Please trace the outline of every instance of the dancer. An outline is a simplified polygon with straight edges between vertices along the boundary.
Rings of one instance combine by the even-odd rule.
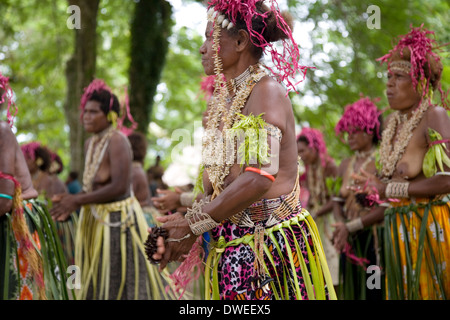
[[[376,299],[381,300],[383,296],[381,288],[369,290],[366,284],[372,273],[367,273],[367,267],[371,265],[381,267],[381,251],[383,236],[382,218],[373,225],[368,225],[363,229],[354,231],[353,225],[359,225],[362,218],[378,205],[375,201],[370,202],[356,187],[353,175],[363,170],[376,175],[376,156],[377,146],[381,136],[381,113],[371,99],[367,97],[362,98],[346,107],[344,113],[335,128],[336,134],[342,141],[347,143],[354,155],[343,160],[339,166],[338,175],[341,184],[335,188],[339,191],[333,197],[335,215],[339,221],[334,226],[333,241],[337,249],[341,253],[340,270],[340,287],[339,298],[347,300],[369,300]],[[347,135],[346,142],[341,136]],[[384,210],[385,206],[378,210]]]
[[[51,218],[45,206],[41,201],[37,200],[38,192],[34,189],[24,156],[11,129],[15,113],[10,113],[15,105],[12,99],[13,93],[8,83],[8,78],[0,74],[0,107],[7,104],[7,112],[8,122],[0,121],[0,263],[0,299],[40,300],[51,299],[57,300],[68,299],[69,295],[66,285],[67,278],[66,273],[67,266],[62,253],[61,245]]]
[[[365,178],[370,177],[370,188],[375,187],[380,198],[388,200],[390,206],[385,213],[385,255],[388,299],[450,299],[450,214],[450,204],[445,194],[450,178],[449,142],[450,136],[450,120],[445,108],[448,108],[447,94],[443,92],[440,82],[443,66],[437,53],[438,48],[432,32],[422,27],[412,28],[409,33],[400,37],[398,42],[390,52],[378,60],[388,64],[388,78],[386,91],[390,107],[395,111],[386,119],[386,127],[383,132],[380,148],[381,180],[366,172]],[[443,107],[432,104],[433,90],[439,90]],[[410,188],[410,184],[416,187]]]
[[[85,89],[80,105],[83,123],[86,131],[93,134],[86,142],[85,150],[86,154],[83,181],[83,192],[76,194],[64,194],[54,197],[54,206],[50,212],[56,221],[63,221],[81,206],[77,232],[75,255],[75,264],[80,266],[82,288],[76,292],[79,299],[113,299],[134,300],[167,298],[161,276],[146,260],[143,246],[148,227],[139,203],[131,193],[132,161],[132,152],[128,138],[114,126],[120,114],[120,106],[117,98],[101,79],[96,79]]]
[[[292,21],[287,13],[280,13],[274,0],[267,6],[261,1],[220,1],[210,1],[208,12],[208,22],[205,33],[206,39],[200,49],[206,75],[215,75],[214,93],[208,108],[205,138],[203,148],[203,199],[194,203],[185,216],[178,213],[158,218],[163,223],[162,229],[151,230],[156,232],[167,231],[167,238],[150,236],[157,239],[156,246],[150,246],[157,251],[150,255],[151,260],[160,264],[160,270],[170,261],[183,260],[183,255],[190,253],[180,267],[177,280],[193,272],[190,267],[201,260],[198,254],[201,240],[197,237],[207,231],[211,232],[213,241],[205,269],[205,299],[335,299],[335,293],[320,239],[314,221],[299,201],[298,171],[295,132],[295,123],[291,103],[283,86],[270,76],[260,60],[267,51],[276,65],[272,69],[276,79],[285,82],[289,89],[295,88],[291,81],[297,71],[306,72],[306,67],[298,66],[299,52],[292,36]],[[279,54],[272,42],[283,40],[283,54]],[[241,143],[235,144],[235,137],[242,137]]]
[[[325,254],[335,288],[339,285],[339,255],[332,243],[333,225],[335,221],[333,214],[333,203],[327,185],[327,179],[334,179],[337,174],[337,167],[334,161],[328,154],[325,142],[322,134],[319,129],[304,127],[297,138],[297,147],[298,153],[305,166],[305,171],[300,178],[301,189],[300,194],[303,206],[308,209],[315,221],[323,244]]]

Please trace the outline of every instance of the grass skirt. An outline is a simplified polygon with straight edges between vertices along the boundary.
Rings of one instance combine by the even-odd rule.
[[[418,199],[414,202],[405,199],[397,203],[392,202],[391,207],[385,211],[385,253],[387,284],[387,297],[392,300],[399,299],[403,300],[430,299],[450,299],[450,203],[443,201],[430,201],[426,199]]]
[[[327,264],[322,245],[315,222],[307,211],[301,209],[300,201],[294,211],[283,221],[268,228],[263,228],[263,241],[262,245],[263,265],[265,277],[273,280],[269,283],[270,291],[253,285],[255,277],[255,242],[255,228],[241,227],[227,220],[212,231],[213,244],[206,263],[205,274],[205,291],[206,299],[265,300],[270,299],[285,300],[294,299],[298,300],[313,299],[336,299],[333,283]]]
[[[69,291],[66,286],[67,277],[66,274],[67,264],[62,250],[61,243],[58,237],[54,223],[50,216],[48,211],[41,201],[37,200],[27,200],[23,202],[24,216],[27,226],[32,237],[31,242],[41,259],[43,268],[43,277],[45,289],[45,298],[52,300],[65,300],[69,299]],[[34,278],[31,272],[31,266],[27,260],[21,243],[14,228],[14,214],[7,214],[0,218],[0,300],[14,299],[27,300],[40,299],[38,285],[38,280]]]
[[[171,299],[171,293],[166,293],[165,287],[170,284],[167,280],[166,272],[160,273],[156,265],[151,265],[146,258],[145,251],[143,245],[148,235],[148,226],[142,210],[138,202],[133,196],[124,200],[105,204],[87,205],[82,207],[78,223],[75,251],[75,264],[81,269],[81,287],[77,292],[77,299],[97,299],[106,300],[111,299],[124,300]]]

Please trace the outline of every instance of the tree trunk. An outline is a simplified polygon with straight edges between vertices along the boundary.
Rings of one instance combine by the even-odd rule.
[[[66,70],[67,88],[66,100],[64,106],[65,113],[70,130],[69,136],[71,161],[70,166],[71,170],[77,171],[82,175],[84,164],[84,146],[85,136],[84,129],[81,122],[79,109],[80,101],[84,88],[87,87],[94,77],[96,68],[96,40],[97,14],[100,0],[68,0],[69,5],[75,5],[80,8],[81,28],[74,29],[75,35],[75,39],[74,52],[72,56],[67,62]]]
[[[161,77],[162,72],[166,59],[169,43],[168,39],[171,33],[172,21],[171,17],[172,13],[172,7],[168,1],[162,0],[140,0],[136,5],[131,24],[131,39],[130,54],[129,83],[130,87],[129,92],[130,109],[133,117],[138,124],[137,130],[146,134],[151,117],[154,96]]]

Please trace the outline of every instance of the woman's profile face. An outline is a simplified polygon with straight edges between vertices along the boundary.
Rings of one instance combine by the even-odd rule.
[[[236,63],[238,55],[236,53],[235,49],[236,39],[228,33],[225,29],[221,29],[220,34],[220,45],[219,56],[221,59],[223,70],[224,72],[228,68]],[[208,22],[206,27],[205,34],[205,40],[199,50],[199,51],[202,56],[202,64],[206,75],[214,75],[215,73],[214,63],[213,34],[213,26],[212,22]]]
[[[100,102],[91,100],[86,103],[83,114],[83,124],[86,131],[90,133],[98,133],[102,131],[107,128],[110,124],[105,113],[101,110],[101,106]]]
[[[212,22],[208,22],[205,32],[205,39],[199,51],[202,56],[202,64],[206,75],[213,75],[214,73],[214,60],[213,56],[214,54],[212,46],[213,44],[213,39],[212,30],[213,32]]]

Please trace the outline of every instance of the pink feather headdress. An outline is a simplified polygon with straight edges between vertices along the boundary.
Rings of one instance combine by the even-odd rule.
[[[304,127],[301,131],[299,135],[297,137],[297,142],[299,138],[303,136],[307,139],[309,147],[312,147],[318,152],[322,167],[325,167],[328,159],[328,154],[325,142],[323,136],[323,135],[320,130],[313,128],[308,127]]]
[[[81,113],[80,118],[82,119],[83,118],[84,110],[86,103],[88,102],[92,95],[94,91],[101,91],[103,90],[108,92],[111,94],[110,105],[110,109],[112,108],[113,102],[113,97],[111,89],[110,89],[102,79],[94,79],[84,90],[84,92],[81,98],[80,104],[79,109],[80,107]]]
[[[353,133],[358,130],[361,130],[369,134],[377,134],[378,138],[380,138],[380,128],[379,115],[383,112],[378,109],[373,101],[368,97],[363,97],[352,104],[346,106],[344,113],[338,122],[335,127],[335,132],[338,136],[344,132]],[[377,101],[380,99],[374,99]]]
[[[210,0],[208,3],[208,11],[212,8],[217,12],[224,14],[233,25],[236,25],[236,21],[239,15],[244,22],[251,37],[251,40],[254,45],[262,48],[264,52],[268,51],[271,56],[272,61],[275,67],[273,68],[266,66],[274,75],[279,82],[285,83],[288,91],[292,90],[296,91],[295,86],[305,79],[306,74],[308,67],[300,65],[299,62],[300,56],[299,47],[293,37],[292,31],[282,16],[275,0],[270,0],[269,10],[274,13],[277,23],[277,27],[281,29],[287,37],[286,41],[281,39],[283,48],[280,53],[273,44],[265,40],[262,34],[254,30],[252,26],[252,21],[255,16],[259,16],[264,19],[269,15],[266,13],[259,13],[255,5],[259,2],[263,2],[263,0]],[[302,80],[293,83],[293,82],[298,71],[303,75]]]
[[[121,114],[123,115],[118,115],[117,124],[117,128],[127,136],[133,132],[137,127],[138,125],[133,118],[130,111],[129,98],[127,88],[125,88],[125,101],[121,108]],[[94,91],[105,91],[109,92],[111,96],[110,101],[110,111],[114,102],[112,90],[106,84],[102,79],[94,79],[85,90],[81,98],[80,106],[81,114],[81,118],[83,117],[84,109],[86,104],[91,97]],[[129,128],[125,127],[124,122],[126,116],[131,123],[131,125]]]
[[[408,49],[411,55],[409,63],[411,63],[410,74],[414,88],[418,87],[419,82],[424,82],[427,84],[422,86],[422,97],[426,97],[432,88],[430,88],[431,65],[430,60],[433,59],[440,61],[440,56],[433,51],[439,49],[435,39],[429,37],[430,35],[434,36],[434,32],[426,29],[422,26],[415,28],[411,25],[410,28],[410,32],[405,35],[399,37],[399,41],[389,53],[377,59],[377,61],[381,61],[381,63],[388,63],[388,69],[389,71],[394,53],[399,53],[403,57],[404,49]],[[448,92],[444,93],[439,82],[438,89],[441,95],[441,101],[444,107],[449,108],[447,100]],[[425,67],[428,67],[428,73],[427,75]]]
[[[28,143],[22,144],[20,147],[26,159],[36,160],[36,151],[41,145],[41,143],[39,142],[30,142]]]
[[[13,100],[12,99],[13,95],[13,91],[9,85],[9,78],[4,76],[0,73],[0,89],[3,89],[3,92],[0,97],[0,104],[4,103],[6,99],[7,101],[7,120],[11,128],[13,127],[13,124],[15,116],[17,115],[18,109]],[[14,107],[14,111],[12,114],[11,111],[11,107]]]

